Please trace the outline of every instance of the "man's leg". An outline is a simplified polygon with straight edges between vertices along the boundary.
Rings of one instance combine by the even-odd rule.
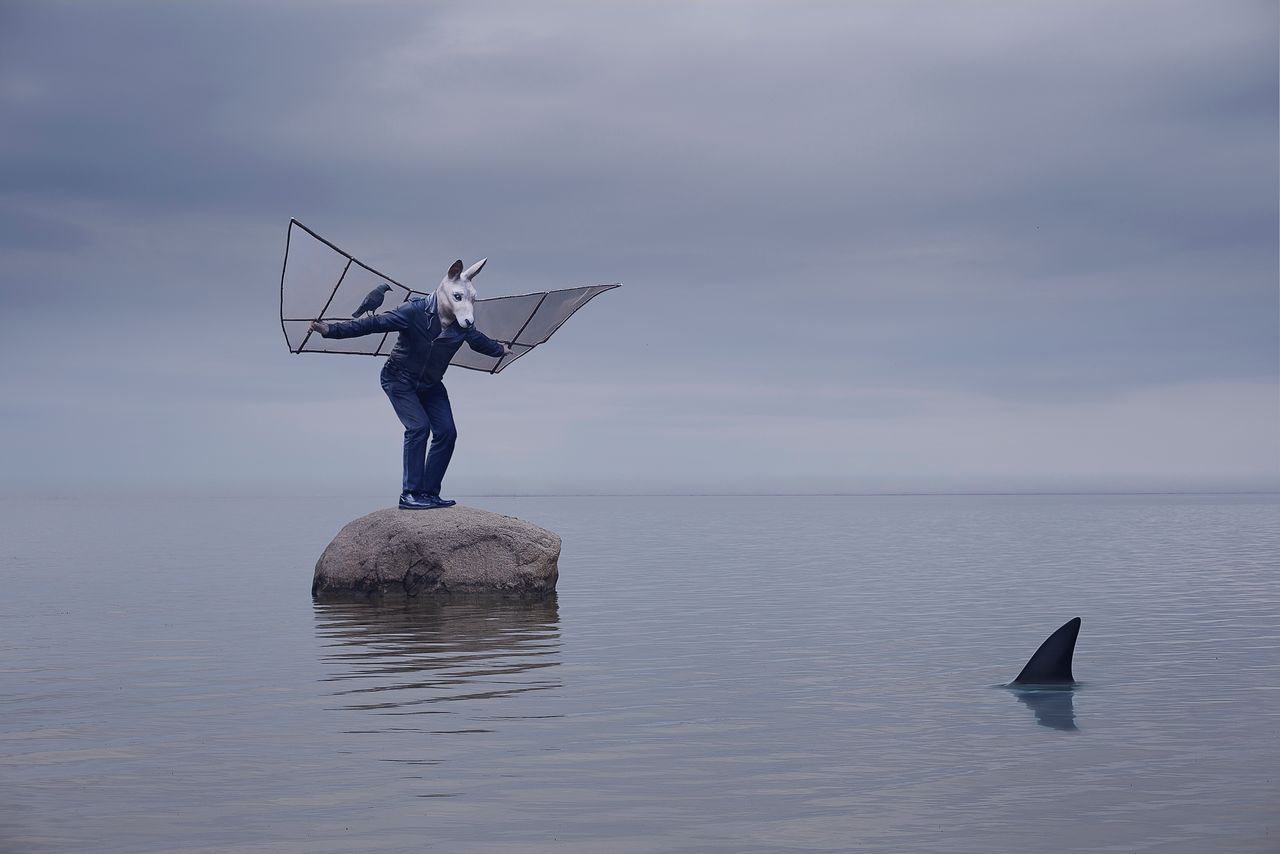
[[[416,382],[395,371],[383,370],[381,378],[381,384],[404,428],[402,492],[414,493],[424,490],[424,461],[431,423],[416,393]]]
[[[425,386],[419,386],[418,399],[424,409],[431,428],[431,442],[422,483],[422,490],[426,495],[439,496],[443,479],[454,449],[457,435],[447,391],[442,383],[438,382]]]

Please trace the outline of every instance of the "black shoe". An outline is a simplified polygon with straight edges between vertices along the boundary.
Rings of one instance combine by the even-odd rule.
[[[418,496],[411,493],[403,493],[400,497],[398,505],[400,509],[412,510],[425,509],[433,509],[440,505],[435,503],[425,496]]]
[[[454,506],[458,503],[454,500],[444,499],[438,495],[420,494],[415,496],[419,501],[431,503],[432,507],[442,508]]]

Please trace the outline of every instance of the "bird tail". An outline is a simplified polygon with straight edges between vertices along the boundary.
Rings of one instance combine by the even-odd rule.
[[[363,309],[360,309],[354,312],[353,311],[352,317],[354,318],[358,318],[362,313],[363,315]]]

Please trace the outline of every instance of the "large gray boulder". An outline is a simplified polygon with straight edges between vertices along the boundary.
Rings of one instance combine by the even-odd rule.
[[[475,593],[505,593],[535,597],[553,593],[558,577],[557,563],[561,547],[560,538],[552,532],[522,520],[460,505],[448,508],[425,510],[382,509],[348,523],[326,548],[316,565],[312,588],[312,596],[440,596]]]

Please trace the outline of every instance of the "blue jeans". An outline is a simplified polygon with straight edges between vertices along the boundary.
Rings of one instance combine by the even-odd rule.
[[[394,368],[388,363],[381,372],[381,385],[404,427],[403,466],[403,492],[439,496],[443,479],[454,449],[457,435],[447,391],[441,382],[421,381]],[[428,454],[428,437],[432,440]]]

